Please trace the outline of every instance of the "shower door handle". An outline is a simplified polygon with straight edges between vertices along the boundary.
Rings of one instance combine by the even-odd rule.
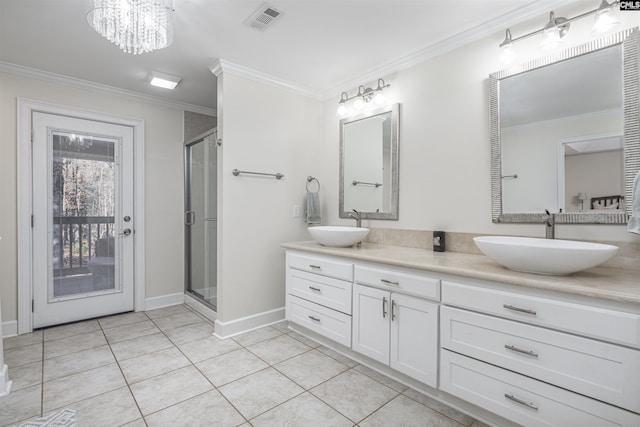
[[[195,212],[193,211],[186,211],[185,214],[185,224],[189,226],[195,224],[196,219]]]

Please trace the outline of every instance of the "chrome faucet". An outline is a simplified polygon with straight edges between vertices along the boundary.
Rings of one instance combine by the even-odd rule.
[[[548,209],[545,209],[545,214],[546,212],[547,217],[544,222],[545,226],[545,238],[548,239],[554,239],[555,237],[555,215],[550,213]]]
[[[360,228],[361,226],[361,212],[356,211],[358,210],[353,209],[353,213],[349,213],[348,216],[356,220],[356,226]]]

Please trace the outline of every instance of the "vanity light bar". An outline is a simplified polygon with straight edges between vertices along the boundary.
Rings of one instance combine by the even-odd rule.
[[[596,8],[571,18],[555,17],[554,12],[550,12],[550,18],[546,25],[542,28],[516,38],[512,37],[510,29],[506,29],[505,38],[503,42],[498,47],[509,50],[515,42],[526,39],[538,34],[543,34],[545,37],[543,44],[547,43],[547,47],[554,47],[554,45],[548,45],[549,41],[554,41],[558,42],[568,32],[571,22],[596,14],[596,19],[592,31],[592,35],[596,36],[612,30],[621,23],[614,15],[614,7],[620,5],[620,0],[615,0],[610,3],[606,0],[601,0],[600,5]]]
[[[346,92],[341,92],[341,98],[338,104],[336,115],[340,117],[346,116],[348,111],[347,110],[346,103],[354,99],[354,107],[359,110],[363,108],[365,103],[373,101],[374,104],[381,105],[385,102],[384,89],[390,87],[390,84],[386,84],[382,78],[378,78],[377,85],[375,89],[361,85],[358,88],[358,93],[350,97]]]

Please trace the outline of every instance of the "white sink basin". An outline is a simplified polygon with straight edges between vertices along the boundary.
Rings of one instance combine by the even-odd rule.
[[[475,243],[482,252],[500,264],[512,270],[531,273],[554,275],[566,275],[596,266],[612,258],[618,252],[618,247],[610,245],[586,242],[549,239],[501,236],[485,236],[474,238]]]
[[[336,226],[317,226],[315,227],[308,227],[308,231],[313,239],[322,245],[337,247],[349,247],[363,240],[369,232],[369,228],[358,227]]]

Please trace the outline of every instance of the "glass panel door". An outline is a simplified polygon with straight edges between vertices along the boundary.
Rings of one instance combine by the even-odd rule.
[[[133,128],[110,123],[37,112],[32,115],[33,137],[33,197],[33,229],[32,233],[33,255],[33,326],[37,328],[133,310],[135,221],[133,205]]]
[[[186,279],[186,291],[207,304],[215,310],[217,306],[217,176],[217,152],[214,133],[185,146],[185,184],[186,195],[185,199]]]

